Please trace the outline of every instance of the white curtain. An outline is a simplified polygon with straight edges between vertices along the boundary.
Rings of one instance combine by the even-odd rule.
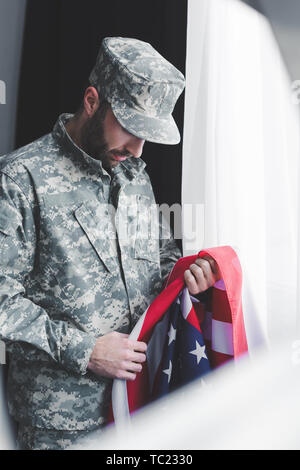
[[[105,449],[299,449],[299,392],[300,340],[297,320],[299,248],[298,241],[298,198],[299,124],[298,108],[294,103],[289,79],[269,24],[261,15],[237,0],[188,0],[188,22],[183,170],[183,246],[185,255],[193,254],[202,248],[228,244],[235,248],[240,258],[244,274],[243,308],[251,359],[245,358],[234,365],[230,363],[205,379],[205,386],[197,382],[151,405],[134,416],[132,420],[132,429],[126,427],[118,432],[113,428],[78,444],[78,448]],[[258,347],[266,343],[266,351]]]
[[[290,81],[270,26],[264,17],[238,0],[188,0],[188,11],[185,120],[184,130],[182,202],[183,206],[183,243],[185,256],[202,248],[229,244],[235,248],[240,258],[244,274],[243,303],[246,329],[250,351],[262,344],[275,344],[279,339],[296,338],[299,330],[297,320],[299,250],[297,233],[298,225],[298,201],[299,121],[298,108],[294,103]],[[198,235],[192,238],[191,206],[194,207],[193,222]],[[197,213],[199,217],[195,223]]]

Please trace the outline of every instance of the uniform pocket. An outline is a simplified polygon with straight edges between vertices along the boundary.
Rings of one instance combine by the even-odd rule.
[[[101,230],[106,225],[106,215],[101,209],[101,205],[97,199],[81,201],[73,199],[71,203],[52,205],[52,201],[44,206],[42,214],[41,235],[40,245],[41,249],[40,260],[41,269],[50,269],[56,280],[48,289],[53,290],[54,296],[66,303],[66,298],[69,299],[70,308],[79,307],[79,305],[89,305],[93,300],[95,296],[110,289],[115,277],[117,262],[108,240],[105,236],[105,231]]]
[[[83,204],[75,210],[74,214],[76,219],[85,233],[95,251],[100,259],[104,264],[108,272],[113,273],[117,268],[117,258],[116,239],[115,232],[111,223],[107,206],[104,204],[99,204],[96,209],[90,208],[85,204]]]
[[[103,266],[106,272],[115,272],[117,253],[115,236],[106,204],[101,204],[98,199],[91,197],[87,200],[87,195],[79,192],[72,192],[61,195],[51,195],[44,198],[44,212],[43,217],[45,237],[49,239],[51,250],[56,251],[56,260],[61,263],[67,264],[77,262],[77,268],[82,267],[88,268],[88,264],[95,264],[98,258],[99,266]]]

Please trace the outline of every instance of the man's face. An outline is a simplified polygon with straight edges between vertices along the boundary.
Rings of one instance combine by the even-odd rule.
[[[94,158],[101,161],[104,168],[108,171],[115,167],[121,162],[131,157],[139,158],[142,154],[143,146],[145,141],[132,135],[121,126],[115,117],[109,104],[103,103],[95,113],[84,125],[81,132],[81,145],[84,151]]]

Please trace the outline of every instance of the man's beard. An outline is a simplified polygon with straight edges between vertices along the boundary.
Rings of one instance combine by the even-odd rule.
[[[81,133],[80,139],[81,147],[85,152],[93,158],[101,161],[104,169],[110,170],[111,168],[108,151],[108,147],[104,137],[104,125],[103,125],[106,113],[109,105],[104,102],[98,109],[92,117],[86,122],[82,128]]]

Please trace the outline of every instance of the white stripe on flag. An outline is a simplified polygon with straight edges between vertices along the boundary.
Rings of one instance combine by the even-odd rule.
[[[212,349],[217,352],[234,356],[233,345],[233,329],[231,323],[223,322],[212,319]]]
[[[225,291],[226,289],[223,279],[221,279],[215,283],[213,287],[217,289]]]

